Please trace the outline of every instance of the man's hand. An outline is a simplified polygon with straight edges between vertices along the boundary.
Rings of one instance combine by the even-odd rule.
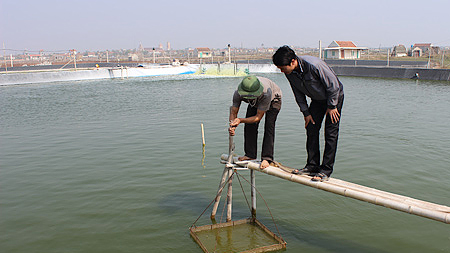
[[[330,109],[328,108],[326,112],[327,115],[329,115],[333,124],[339,122],[340,118],[340,115],[337,109],[336,108],[334,109]]]
[[[313,116],[309,115],[305,117],[304,116],[305,123],[305,127],[306,129],[308,125],[311,121],[312,124],[315,124],[315,122],[312,117]]]
[[[236,127],[240,124],[240,119],[238,118],[233,119],[232,121],[230,121],[229,133],[232,137],[233,136],[235,135],[235,131]]]
[[[239,118],[236,118],[231,121],[230,122],[230,126],[233,127],[237,127],[241,122]]]
[[[229,127],[228,131],[229,129],[229,133],[232,137],[233,136],[235,135],[235,131],[236,127]]]

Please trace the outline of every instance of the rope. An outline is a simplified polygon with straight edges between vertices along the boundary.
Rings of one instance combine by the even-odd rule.
[[[278,233],[278,237],[279,235],[281,238],[281,234],[278,229],[277,225],[270,209],[268,206],[267,202],[266,201],[262,196],[262,195],[258,190],[255,185],[254,187],[256,191],[263,200],[268,210],[272,220]],[[251,185],[251,184],[246,178],[242,176],[238,173],[236,171],[236,174],[240,176]]]
[[[246,201],[249,208],[251,210],[248,200],[246,196],[240,180],[239,177],[241,177],[250,185],[252,184],[243,176],[235,170],[233,170],[233,172],[222,186],[218,192],[222,191],[226,185],[230,182],[234,174],[238,175],[238,180],[240,183],[241,188]],[[279,237],[280,236],[281,238],[281,234],[276,223],[272,213],[266,201],[263,197],[259,190],[258,190],[256,186],[253,186],[255,190],[264,202],[267,209],[269,213],[277,231]],[[199,220],[212,204],[215,200],[221,193],[216,195],[214,198],[200,215],[194,222],[191,226],[191,228],[195,226],[196,222]],[[220,222],[222,221],[223,217],[224,210],[226,205],[224,203],[223,207]]]
[[[235,172],[233,172],[227,180],[222,186],[214,198],[205,209],[200,215],[194,222],[191,226],[190,228],[194,227],[196,223],[207,210],[214,202],[215,200],[221,193],[219,195],[219,192],[221,192],[231,179]]]
[[[239,176],[237,177],[241,187],[243,194],[249,209],[251,212],[251,208],[247,198],[241,182],[240,179],[240,177],[243,177],[238,173],[237,172],[235,173]]]

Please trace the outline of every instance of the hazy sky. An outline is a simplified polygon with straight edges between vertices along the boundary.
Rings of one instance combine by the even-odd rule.
[[[371,47],[390,47],[401,43],[408,47],[415,43],[428,42],[440,46],[450,45],[450,0],[367,0],[279,0],[275,1],[263,0],[229,0],[223,1],[209,0],[132,0],[128,1],[104,0],[0,0],[0,43],[5,43],[5,48],[19,50],[40,50],[51,51],[75,49],[82,52],[89,51],[138,48],[140,42],[145,47],[157,47],[161,42],[165,49],[168,41],[173,49],[202,47],[223,48],[230,44],[234,47],[254,48],[263,45],[269,47],[287,45],[306,47],[317,47],[320,39],[324,48],[334,40],[353,40],[358,46]]]

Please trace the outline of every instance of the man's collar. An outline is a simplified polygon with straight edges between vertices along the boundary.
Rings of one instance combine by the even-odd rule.
[[[293,72],[295,72],[299,74],[302,74],[303,72],[302,60],[297,56],[298,70],[296,67],[296,70],[295,68]]]

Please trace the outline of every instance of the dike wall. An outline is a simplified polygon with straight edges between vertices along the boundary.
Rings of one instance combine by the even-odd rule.
[[[331,65],[332,68],[338,76],[370,77],[379,78],[390,78],[413,79],[425,80],[446,81],[450,81],[450,69],[437,69],[415,68],[393,67],[386,67],[364,66],[343,66]]]
[[[152,68],[148,69],[144,68],[103,68],[91,70],[83,70],[73,71],[67,70],[34,72],[0,73],[0,85],[22,84],[48,82],[114,78],[139,77],[161,75],[172,75],[187,74],[197,72],[197,74],[205,74],[222,76],[227,75],[231,76],[236,75],[245,75],[249,73],[281,73],[274,64],[219,64],[208,64],[198,65],[194,64],[188,66]],[[358,66],[330,65],[338,76],[370,77],[375,78],[389,78],[412,79],[443,81],[450,81],[450,69],[434,69],[407,67]]]
[[[101,68],[78,70],[54,70],[7,73],[0,73],[0,85],[30,84],[35,83],[66,81],[89,80],[100,79],[117,78],[140,77],[144,77],[164,75],[171,75],[194,74],[198,69],[198,67],[194,65],[182,66],[176,66],[167,65],[163,66],[157,66],[149,68],[138,68],[134,67],[126,68]]]

